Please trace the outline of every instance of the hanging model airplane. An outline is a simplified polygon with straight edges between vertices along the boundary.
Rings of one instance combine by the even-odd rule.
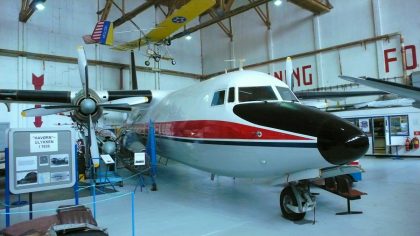
[[[285,83],[265,73],[242,70],[224,74],[177,91],[163,91],[137,90],[137,82],[133,83],[133,90],[125,91],[95,91],[89,88],[86,59],[83,48],[79,48],[79,67],[84,89],[78,92],[56,91],[0,90],[0,101],[7,103],[28,103],[51,104],[40,108],[27,109],[23,113],[27,116],[48,115],[71,110],[74,119],[88,124],[91,131],[91,155],[94,157],[98,155],[93,128],[93,124],[101,115],[104,109],[124,110],[130,112],[128,122],[124,126],[143,137],[147,133],[149,120],[154,120],[157,154],[172,159],[193,167],[219,175],[250,178],[265,177],[279,177],[286,185],[280,196],[280,207],[285,218],[292,220],[301,220],[306,212],[313,209],[316,201],[309,189],[309,179],[330,177],[349,173],[343,165],[359,158],[365,154],[369,145],[367,136],[355,126],[334,115],[302,105]],[[136,80],[134,70],[132,78]]]
[[[142,46],[147,45],[146,56],[149,58],[145,62],[146,67],[150,65],[150,58],[157,62],[161,60],[169,60],[174,66],[176,63],[175,59],[170,55],[168,49],[165,47],[171,44],[169,36],[216,4],[216,0],[191,0],[179,9],[176,10],[163,21],[146,34],[144,34],[140,29],[141,37],[135,40],[115,46],[112,49],[123,51],[133,50]],[[83,39],[86,44],[92,44],[97,43],[107,45],[113,45],[113,26],[112,22],[106,21],[98,21],[92,34],[83,36]],[[160,53],[165,51],[164,56]]]

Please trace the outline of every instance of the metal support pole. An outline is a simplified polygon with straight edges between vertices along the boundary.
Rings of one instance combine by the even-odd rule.
[[[6,173],[5,180],[5,195],[6,221],[6,227],[9,227],[10,225],[10,195],[9,176],[10,172],[9,167],[9,155],[8,148],[5,148],[5,175]]]
[[[33,205],[32,192],[29,192],[29,219],[32,220],[33,218]]]
[[[94,218],[96,221],[96,188],[94,184],[91,185],[92,189],[92,191],[93,195],[92,193],[93,201],[93,208]]]
[[[135,236],[135,220],[134,205],[134,192],[131,192],[131,209],[132,223],[131,221],[132,225],[132,235]]]
[[[75,177],[76,175],[75,185],[73,186],[74,192],[75,201],[75,205],[77,205],[79,204],[79,200],[78,185],[79,177],[78,170],[78,166],[77,145],[75,145],[74,155],[75,163]]]

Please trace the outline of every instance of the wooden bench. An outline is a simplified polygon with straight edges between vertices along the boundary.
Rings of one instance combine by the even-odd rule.
[[[367,193],[362,192],[358,190],[352,188],[352,186],[353,182],[349,176],[338,176],[334,178],[329,178],[325,179],[325,184],[323,188],[321,185],[321,188],[325,189],[325,190],[340,196],[347,199],[347,211],[343,212],[336,213],[336,215],[361,214],[364,212],[360,211],[351,211],[351,206],[350,201],[352,200],[356,200],[361,199],[362,194],[363,195],[367,195]]]

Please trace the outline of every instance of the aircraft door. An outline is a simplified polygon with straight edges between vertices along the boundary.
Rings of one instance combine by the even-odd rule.
[[[381,155],[386,154],[386,140],[385,135],[386,137],[386,132],[385,128],[387,123],[385,121],[385,117],[374,117],[372,120],[373,126],[372,124],[373,130],[372,138],[373,140],[373,154],[376,155]]]

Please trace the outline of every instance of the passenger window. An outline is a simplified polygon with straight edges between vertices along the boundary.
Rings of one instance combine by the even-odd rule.
[[[230,89],[229,87],[228,99],[228,103],[234,102],[235,98],[235,92],[234,94],[235,90],[235,89],[236,88],[232,87]]]
[[[225,90],[223,90],[215,92],[213,97],[211,105],[213,106],[220,105],[224,104],[225,96]]]

